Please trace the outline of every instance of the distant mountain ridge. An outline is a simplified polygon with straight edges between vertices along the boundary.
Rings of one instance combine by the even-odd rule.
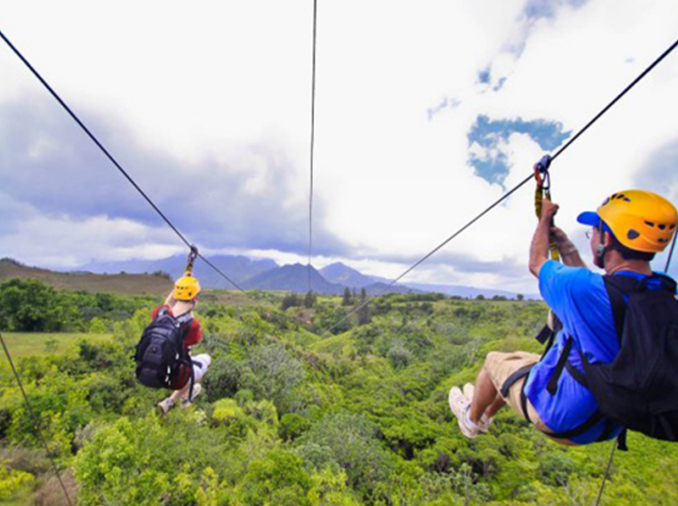
[[[375,283],[374,279],[364,275],[358,271],[340,262],[337,262],[320,269],[320,273],[324,278],[332,283],[340,284],[348,287],[357,288],[361,288],[366,287]]]
[[[157,260],[134,260],[118,262],[97,263],[93,262],[82,267],[82,270],[97,273],[123,272],[130,273],[151,273],[159,271],[165,272],[175,279],[182,275],[187,261],[187,256],[181,255],[176,255],[168,258]],[[239,285],[248,279],[266,271],[279,267],[275,261],[268,259],[254,260],[244,256],[215,255],[209,258],[210,262],[216,266],[232,280]],[[202,285],[208,288],[215,288],[230,289],[235,287],[202,261],[198,260],[194,266],[195,275],[200,279]]]
[[[282,291],[288,291],[300,293],[304,293],[308,291],[309,281],[309,266],[305,266],[298,263],[291,265],[286,265],[269,270],[253,277],[244,282],[243,288],[248,289],[254,289]],[[310,279],[312,291],[322,294],[338,294],[342,293],[345,287],[339,284],[329,283],[316,269],[310,266]]]
[[[390,285],[390,280],[374,276],[365,275],[355,269],[340,262],[337,262],[317,270],[311,266],[311,285],[314,292],[339,295],[347,288],[358,291],[364,288],[370,295],[386,293],[417,293],[432,292],[467,298],[474,298],[478,296],[516,298],[518,294],[510,291],[456,285],[412,283]],[[239,255],[216,255],[209,258],[211,262],[242,288],[303,293],[308,290],[309,266],[298,264],[281,266],[271,259],[252,259]],[[81,267],[77,270],[102,274],[106,273],[149,274],[165,272],[175,279],[182,275],[186,262],[186,256],[176,255],[168,258],[157,260],[134,260],[119,262],[92,262]],[[233,289],[232,285],[202,261],[196,261],[195,272],[204,288],[221,289]],[[540,298],[534,294],[524,294],[526,299]]]

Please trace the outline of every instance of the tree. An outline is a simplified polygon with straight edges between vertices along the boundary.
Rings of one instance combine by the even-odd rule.
[[[284,297],[281,303],[281,310],[284,311],[291,307],[296,307],[301,305],[301,303],[298,295],[292,292]]]
[[[256,347],[250,356],[249,365],[254,374],[254,378],[247,378],[247,386],[262,398],[271,400],[278,406],[283,402],[289,393],[303,380],[304,372],[302,364],[285,350],[285,346],[278,344]]]
[[[360,308],[358,312],[358,325],[362,326],[371,322],[370,314],[370,310],[367,298],[367,293],[365,288],[362,288],[360,298]]]
[[[79,317],[77,309],[66,302],[60,303],[59,293],[52,287],[36,279],[21,280],[16,278],[0,285],[0,327],[7,330],[34,332],[55,331],[61,330],[69,323],[76,321]]]
[[[314,307],[317,301],[317,295],[312,291],[310,291],[305,295],[303,304],[305,308],[310,308]]]
[[[351,292],[349,288],[347,287],[344,289],[342,301],[342,306],[349,306],[352,304],[353,300],[351,296]]]

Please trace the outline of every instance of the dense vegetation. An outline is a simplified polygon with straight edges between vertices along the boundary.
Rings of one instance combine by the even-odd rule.
[[[23,280],[13,279],[0,285],[0,329],[7,331],[38,332],[67,331],[87,331],[95,333],[112,331],[112,323],[130,318],[136,310],[149,305],[154,298],[148,296],[122,297],[104,293],[93,294],[83,291],[74,292],[56,289],[36,279]]]
[[[611,446],[607,444],[578,448],[558,447],[509,411],[499,414],[488,435],[470,442],[462,437],[446,405],[449,387],[474,379],[487,350],[539,349],[531,337],[543,323],[546,307],[534,301],[470,301],[423,295],[387,295],[370,302],[369,310],[339,323],[360,298],[324,297],[280,311],[281,304],[241,307],[205,302],[198,307],[206,338],[193,352],[207,351],[215,358],[205,380],[205,391],[191,409],[176,409],[163,418],[153,409],[164,393],[136,385],[130,355],[156,300],[113,297],[111,306],[100,306],[101,295],[49,293],[57,308],[76,303],[82,328],[89,330],[95,318],[114,333],[109,343],[81,343],[72,354],[23,358],[19,368],[40,423],[69,487],[81,506],[108,505],[401,505],[589,505],[594,503]],[[66,505],[53,477],[18,388],[7,368],[0,368],[0,501],[26,499],[12,504]],[[678,504],[678,453],[669,445],[632,434],[629,453],[617,453],[605,494],[605,505]],[[130,311],[126,318],[111,317],[113,310]],[[102,309],[89,319],[83,307]],[[4,284],[0,296],[11,301]],[[336,324],[333,334],[321,332]],[[5,326],[12,317],[2,312]]]

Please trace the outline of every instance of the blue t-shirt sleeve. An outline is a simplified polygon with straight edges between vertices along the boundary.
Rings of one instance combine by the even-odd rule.
[[[545,301],[549,306],[558,316],[562,318],[572,306],[573,300],[581,300],[582,297],[586,297],[590,289],[591,278],[596,275],[584,267],[569,267],[553,260],[549,260],[543,264],[539,274],[539,284],[540,292]]]
[[[614,358],[618,348],[611,307],[604,285],[602,276],[582,267],[568,267],[549,259],[542,267],[539,274],[540,293],[549,306],[562,322],[567,335],[573,336],[578,347],[593,362],[601,361],[608,362]]]
[[[539,272],[539,291],[546,302],[556,315],[563,321],[567,319],[568,314],[572,313],[573,308],[577,307],[583,309],[597,303],[597,289],[603,286],[601,276],[592,272],[584,267],[569,267],[553,260],[547,260]]]

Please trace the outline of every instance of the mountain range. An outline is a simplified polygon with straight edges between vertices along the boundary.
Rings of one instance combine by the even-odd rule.
[[[310,266],[310,278],[313,291],[323,294],[340,294],[347,288],[359,290],[364,288],[370,295],[385,293],[416,293],[433,292],[473,299],[481,294],[486,297],[501,296],[514,299],[518,294],[509,291],[456,285],[412,283],[390,285],[390,280],[373,276],[369,276],[338,261],[318,270]],[[253,259],[243,256],[218,255],[208,258],[212,263],[243,289],[255,289],[304,293],[308,290],[309,266],[300,264],[280,265],[269,259]],[[178,255],[159,260],[134,260],[102,263],[92,262],[81,267],[80,270],[96,273],[150,273],[165,272],[176,278],[183,272],[186,262],[186,256]],[[195,273],[205,288],[234,288],[231,284],[202,261],[198,260],[195,264]],[[534,295],[526,294],[526,298],[538,298]]]

